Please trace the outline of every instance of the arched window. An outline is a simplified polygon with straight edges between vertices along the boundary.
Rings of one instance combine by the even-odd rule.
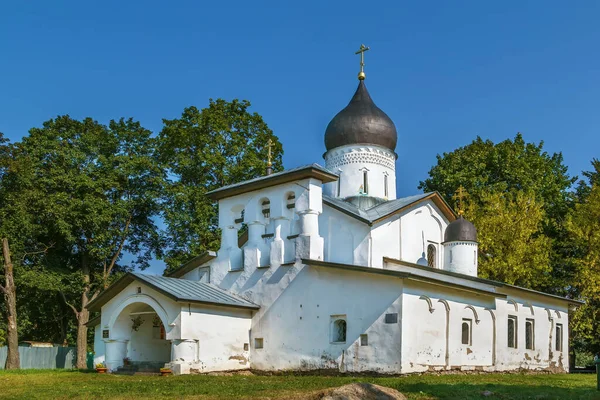
[[[461,340],[462,344],[467,345],[471,345],[471,336],[472,338],[471,331],[471,327],[472,327],[470,319],[463,319],[462,326],[462,331]]]
[[[429,244],[427,247],[427,256],[428,266],[434,268],[436,268],[436,248],[433,244]]]
[[[384,197],[387,198],[388,196],[388,176],[386,172],[384,175]]]
[[[342,171],[340,170],[338,174],[337,189],[337,196],[340,197],[341,195],[341,185],[342,175]]]
[[[331,338],[331,342],[338,343],[342,342],[346,342],[346,338],[347,326],[346,320],[342,318],[338,318],[333,320],[332,327]]]
[[[534,320],[532,319],[527,319],[525,325],[525,343],[526,349],[533,350],[534,348]]]
[[[267,198],[267,200],[262,201],[261,205],[262,211],[264,218],[270,218],[270,202]]]
[[[368,194],[368,172],[367,170],[363,170],[363,194]]]

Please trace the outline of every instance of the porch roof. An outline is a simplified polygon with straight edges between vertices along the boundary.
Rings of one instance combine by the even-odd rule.
[[[259,309],[259,306],[234,294],[220,288],[212,284],[182,279],[153,275],[130,272],[118,280],[105,290],[95,299],[87,305],[89,312],[100,311],[102,306],[128,286],[132,282],[136,280],[141,282],[151,287],[166,296],[178,302],[185,302],[206,304],[231,307],[253,309]]]

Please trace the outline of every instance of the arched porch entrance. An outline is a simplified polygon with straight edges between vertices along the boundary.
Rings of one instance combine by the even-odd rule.
[[[133,301],[124,302],[119,310],[115,310],[115,316],[113,316],[110,331],[110,338],[106,342],[106,364],[111,371],[128,364],[130,370],[149,371],[158,370],[171,360],[171,341],[167,339],[168,322],[164,310],[156,303],[153,308],[152,302],[136,301],[140,299],[132,299]]]

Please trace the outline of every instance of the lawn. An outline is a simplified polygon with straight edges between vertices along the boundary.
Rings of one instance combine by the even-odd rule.
[[[0,399],[100,399],[104,398],[119,399],[273,399],[295,396],[299,398],[318,390],[354,382],[368,382],[394,388],[402,392],[410,399],[600,399],[600,392],[596,391],[596,376],[588,374],[559,375],[507,374],[458,375],[430,375],[395,377],[339,377],[317,376],[171,376],[167,377],[149,376],[121,376],[71,371],[49,370],[0,371]],[[487,397],[483,396],[484,390],[494,393]]]

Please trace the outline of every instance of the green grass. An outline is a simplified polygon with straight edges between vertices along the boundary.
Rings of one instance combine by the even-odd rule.
[[[393,377],[339,377],[317,376],[171,376],[167,377],[149,376],[121,376],[57,370],[0,371],[0,399],[100,399],[104,398],[127,399],[141,398],[148,399],[275,399],[288,396],[301,396],[318,390],[354,382],[368,382],[395,388],[403,393],[410,399],[564,399],[600,399],[600,392],[596,390],[596,376],[589,374],[559,374],[555,375],[513,374],[451,375],[436,376],[432,375]],[[488,390],[494,393],[486,398],[481,393]]]

